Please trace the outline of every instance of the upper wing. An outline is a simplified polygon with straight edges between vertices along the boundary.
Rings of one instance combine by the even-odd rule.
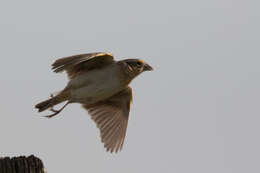
[[[61,58],[57,60],[52,64],[52,68],[56,73],[61,72],[65,70],[68,74],[69,78],[73,78],[77,73],[83,70],[91,70],[97,68],[102,68],[102,67],[115,62],[112,55],[108,53],[100,52],[95,53],[81,54],[68,57]]]
[[[132,100],[132,89],[129,87],[119,93],[113,96],[107,100],[89,106],[85,105],[83,105],[83,106],[88,112],[91,116],[91,117],[95,122],[100,131],[101,138],[107,151],[113,152],[113,151],[117,152],[122,149],[124,141],[126,135],[126,131],[128,122],[130,107]]]

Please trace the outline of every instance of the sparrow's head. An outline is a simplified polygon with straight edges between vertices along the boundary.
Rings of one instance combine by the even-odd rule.
[[[152,71],[153,69],[150,65],[140,59],[128,59],[121,61],[122,62],[124,67],[123,67],[125,72],[126,72],[127,75],[133,79],[134,78],[140,74],[145,71]]]

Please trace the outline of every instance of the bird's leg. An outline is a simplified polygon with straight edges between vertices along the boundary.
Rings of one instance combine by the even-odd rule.
[[[54,107],[53,105],[50,110],[51,111],[55,113],[60,112],[62,111],[60,110],[56,110],[52,107]],[[52,94],[51,93],[50,97],[53,98],[54,98],[54,95]],[[54,102],[53,99],[52,100],[52,102]],[[63,107],[62,109],[64,109]],[[55,115],[57,115],[56,113]],[[54,116],[54,115],[53,114],[53,116]],[[52,117],[52,116],[51,115],[51,117]]]
[[[60,113],[70,102],[68,101],[61,109],[57,110],[54,109],[53,106],[51,107],[50,111],[54,112],[53,113],[53,114],[45,116],[43,117],[51,118],[56,115]],[[52,93],[50,97],[53,98],[54,97]]]
[[[67,102],[61,109],[57,110],[56,110],[52,108],[51,107],[50,111],[55,112],[53,114],[45,116],[43,117],[51,118],[56,115],[60,113],[70,102]]]

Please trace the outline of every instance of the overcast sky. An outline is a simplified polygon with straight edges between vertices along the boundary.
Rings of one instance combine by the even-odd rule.
[[[0,114],[0,156],[36,155],[42,159],[49,173],[90,172],[137,173],[141,172],[156,173],[260,173],[260,125],[260,81],[259,77],[260,69],[260,22],[259,1],[251,0],[174,0],[142,1],[138,0],[124,1],[120,0],[100,1],[56,1],[52,0],[38,1],[2,1],[0,3],[0,81],[1,85]],[[100,140],[98,129],[85,110],[78,104],[69,105],[59,116],[49,119],[43,118],[48,112],[40,114],[33,108],[35,104],[49,97],[51,93],[61,90],[67,83],[67,75],[53,73],[50,66],[57,58],[94,51],[108,51],[114,55],[116,59],[133,58],[141,58],[153,66],[155,70],[141,75],[130,85],[134,91],[134,97],[124,149],[118,154],[106,153]]]

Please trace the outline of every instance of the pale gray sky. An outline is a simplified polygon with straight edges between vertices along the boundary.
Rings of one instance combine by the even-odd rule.
[[[181,0],[141,1],[137,0],[125,1],[116,0],[104,1],[56,1],[52,0],[38,1],[2,1],[0,3],[0,55],[1,59],[0,78],[1,85],[0,116],[0,156],[13,156],[34,154],[42,159],[49,173],[60,172],[96,172],[131,173],[135,172],[164,173],[260,173],[260,141],[259,137],[260,127],[260,82],[259,78],[260,52],[260,22],[259,1],[249,0]],[[100,140],[98,130],[85,110],[81,109],[80,105],[71,105],[59,116],[52,119],[41,118],[34,108],[35,104],[49,97],[50,93],[61,90],[67,81],[66,74],[53,74],[50,67],[55,59],[70,55],[97,51],[109,51],[118,59],[140,57],[154,66],[155,71],[142,74],[131,85],[134,90],[134,100],[129,123],[126,140],[123,151],[118,154],[106,153]]]

